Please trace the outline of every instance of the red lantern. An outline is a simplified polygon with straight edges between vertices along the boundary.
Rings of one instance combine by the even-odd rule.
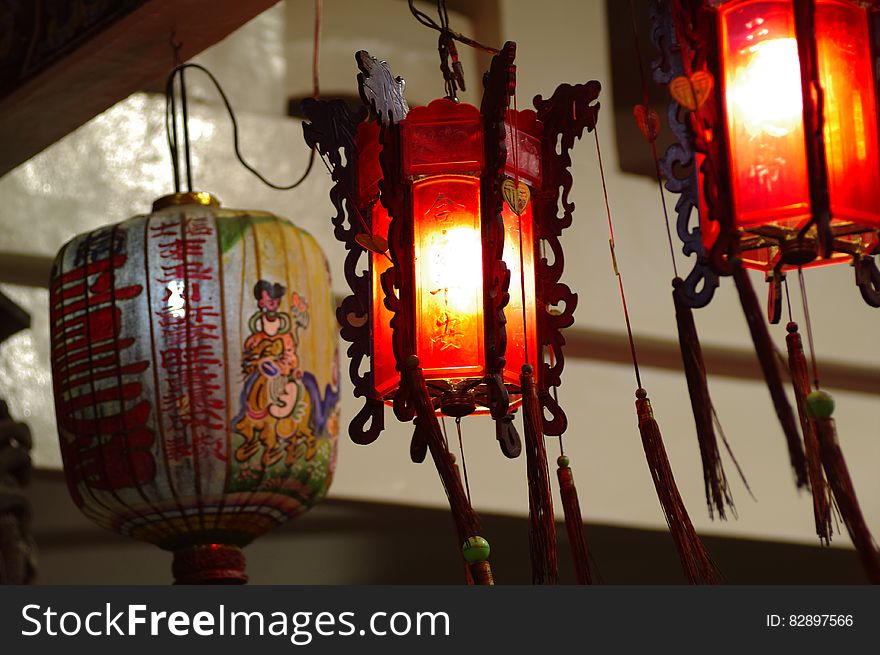
[[[418,462],[430,451],[444,483],[473,580],[491,582],[487,544],[477,533],[479,525],[440,430],[437,412],[459,418],[476,412],[489,414],[496,420],[496,434],[505,456],[518,457],[522,446],[512,423],[514,407],[523,404],[534,532],[544,530],[546,550],[532,557],[546,564],[535,580],[555,580],[555,547],[543,435],[561,435],[566,426],[565,415],[549,390],[559,385],[563,362],[561,329],[571,325],[577,297],[560,280],[564,260],[558,236],[571,222],[569,152],[585,128],[592,130],[597,120],[599,84],[561,85],[550,99],[535,98],[535,110],[514,111],[508,108],[515,89],[514,43],[508,43],[494,58],[485,79],[481,109],[447,97],[410,110],[402,96],[403,81],[393,77],[387,65],[363,52],[357,54],[361,95],[376,120],[364,121],[366,112],[352,115],[344,103],[306,100],[302,107],[310,122],[304,126],[306,141],[328,158],[335,183],[331,196],[337,211],[333,221],[337,238],[347,246],[346,277],[353,291],[338,310],[343,338],[349,341],[354,395],[366,397],[365,407],[352,419],[348,433],[356,443],[371,443],[383,428],[384,404],[392,404],[398,420],[416,422],[410,454]],[[361,272],[364,251],[369,251],[368,270]],[[544,246],[552,253],[552,263],[541,253]],[[557,215],[561,189],[563,213]],[[366,372],[361,371],[364,358],[370,361]],[[573,498],[573,482],[565,493]]]
[[[837,440],[828,393],[819,388],[818,367],[809,374],[797,323],[792,320],[786,325],[789,366],[797,403],[797,421],[782,384],[774,347],[745,268],[765,271],[770,287],[768,310],[771,323],[780,321],[783,279],[787,270],[796,269],[803,284],[803,267],[851,261],[863,297],[869,305],[880,308],[880,272],[873,258],[880,246],[880,157],[877,54],[880,35],[880,2],[847,0],[659,0],[654,3],[655,39],[662,53],[654,72],[656,80],[667,83],[674,100],[668,115],[677,140],[659,164],[670,190],[683,194],[675,206],[685,254],[698,256],[695,267],[685,280],[676,280],[674,295],[684,359],[701,445],[713,443],[712,410],[691,309],[710,303],[720,275],[733,275],[756,350],[786,439],[798,486],[811,487],[818,536],[827,542],[832,532],[831,492],[872,582],[880,582],[880,558],[863,518]],[[703,459],[708,488],[711,475],[712,457]],[[699,210],[699,229],[691,229],[691,212]],[[810,328],[803,287],[804,318]]]
[[[700,172],[701,227],[703,243],[717,271],[729,273],[728,258],[737,257],[745,267],[779,274],[792,268],[852,261],[857,265],[862,293],[871,305],[880,305],[877,276],[872,276],[870,258],[880,242],[880,141],[878,137],[877,79],[872,66],[878,3],[849,0],[733,0],[726,2],[676,0],[675,32],[685,51],[683,74],[669,82],[673,97],[692,112]]]
[[[354,343],[348,353],[356,358],[351,367],[356,394],[368,397],[367,408],[352,421],[351,435],[359,443],[369,443],[382,427],[380,403],[392,403],[401,384],[400,374],[407,356],[416,355],[438,411],[458,417],[476,411],[502,418],[520,401],[520,369],[527,362],[536,367],[540,401],[552,416],[544,427],[550,435],[565,430],[565,416],[547,391],[558,384],[562,361],[560,328],[571,325],[576,296],[559,282],[564,261],[557,237],[570,222],[571,204],[565,197],[566,212],[556,219],[558,188],[570,186],[568,150],[584,127],[591,129],[596,119],[598,83],[561,87],[550,100],[536,99],[538,110],[509,110],[514,45],[510,43],[489,74],[482,109],[446,98],[409,110],[401,95],[393,97],[394,81],[385,63],[359,52],[363,94],[381,120],[363,121],[363,115],[351,116],[339,104],[305,101],[307,142],[318,145],[334,165],[337,237],[350,249],[345,271],[354,293],[339,310],[343,337]],[[358,258],[369,250],[369,273],[357,275]],[[540,256],[541,241],[555,253],[553,265]],[[566,153],[557,155],[554,135],[564,134]],[[372,366],[366,376],[359,373],[360,357],[369,357]],[[345,209],[353,216],[346,230]],[[339,149],[345,150],[347,166],[342,163]],[[542,362],[549,348],[552,363]],[[546,134],[549,122],[555,134]]]
[[[402,168],[412,205],[411,278],[402,282],[403,288],[414,290],[413,312],[404,316],[405,330],[414,335],[415,350],[427,379],[438,392],[439,409],[452,416],[487,410],[490,401],[481,381],[494,372],[487,347],[486,295],[495,293],[484,288],[494,283],[485,276],[493,264],[483,246],[485,204],[481,195],[481,175],[486,172],[483,120],[478,108],[443,98],[409,112],[401,122]],[[521,365],[537,359],[535,280],[535,245],[531,193],[541,185],[541,126],[533,111],[509,112],[505,124],[506,135],[519,134],[517,153],[508,148],[504,189],[502,262],[510,273],[509,300],[504,311],[508,339],[502,382],[517,391]],[[380,281],[392,263],[384,249],[374,248],[371,254],[372,286],[374,389],[377,398],[390,401],[400,383],[392,345],[391,313],[385,305]],[[390,222],[387,210],[378,201],[378,182],[382,175],[379,163],[379,130],[377,122],[364,122],[358,128],[357,139],[359,162],[359,212],[372,216],[374,239],[387,244]],[[527,125],[537,136],[524,131]],[[520,258],[520,228],[523,247]]]

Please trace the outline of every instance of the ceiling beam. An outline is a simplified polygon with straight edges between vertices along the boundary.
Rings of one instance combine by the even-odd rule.
[[[24,76],[0,100],[0,176],[32,157],[92,118],[133,93],[155,84],[168,73],[174,62],[171,35],[180,46],[178,57],[183,62],[219,41],[246,22],[275,4],[279,0],[145,0],[127,13],[109,23],[81,29],[85,33]],[[50,46],[38,42],[48,34],[41,30],[35,43],[30,44],[28,51],[42,52]],[[35,7],[45,5],[44,0],[34,0]]]

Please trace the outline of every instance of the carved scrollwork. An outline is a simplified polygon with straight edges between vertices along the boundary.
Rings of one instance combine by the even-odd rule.
[[[413,420],[414,430],[411,441],[410,450],[411,461],[415,463],[423,463],[426,457],[428,449],[428,441],[429,437],[427,432],[430,428],[425,425],[425,418],[417,416]]]
[[[349,370],[355,396],[364,398],[364,405],[349,424],[349,436],[355,443],[364,444],[373,443],[384,428],[384,406],[374,395],[372,361],[366,371],[361,373],[362,361],[371,359],[371,338],[370,311],[372,288],[370,270],[358,274],[360,259],[368,253],[354,238],[364,230],[354,213],[359,211],[355,204],[357,184],[357,149],[355,143],[356,128],[366,116],[366,108],[353,114],[343,100],[330,101],[306,99],[301,107],[309,122],[303,124],[304,137],[307,144],[318,151],[329,163],[334,184],[329,195],[337,214],[331,219],[335,237],[344,244],[347,251],[344,268],[345,277],[352,293],[344,299],[337,310],[337,318],[341,328],[341,336],[348,342]],[[362,220],[369,221],[370,216],[362,216]]]
[[[861,292],[863,298],[868,305],[875,308],[880,308],[880,270],[873,256],[868,256],[864,257],[857,257],[854,261],[854,265],[856,282]]]
[[[510,272],[503,259],[505,231],[502,213],[504,200],[502,189],[507,159],[505,121],[515,83],[515,65],[516,43],[507,42],[500,53],[493,57],[491,65],[483,80],[484,91],[481,108],[484,124],[484,139],[486,162],[486,171],[482,178],[482,236],[484,271],[484,307],[486,366],[490,387],[488,395],[491,414],[497,421],[508,415],[508,394],[499,374],[504,370],[507,339],[505,309],[509,301]]]
[[[668,124],[676,140],[666,151],[659,162],[666,189],[680,195],[675,205],[677,234],[682,243],[682,252],[689,257],[693,255],[696,259],[692,270],[686,277],[683,284],[683,298],[691,308],[699,308],[705,306],[710,302],[719,283],[718,275],[712,269],[703,245],[702,232],[697,218],[700,211],[698,173],[694,153],[694,135],[686,111],[676,102],[671,99],[668,110]],[[670,3],[662,0],[651,0],[650,9],[652,24],[651,37],[661,56],[652,63],[654,81],[666,86],[672,80],[686,73],[677,39]]]
[[[522,453],[522,446],[521,439],[516,429],[514,421],[515,414],[511,413],[495,421],[496,433],[496,438],[503,454],[510,459],[515,459]]]
[[[573,182],[570,171],[571,163],[570,151],[585,129],[592,132],[596,126],[600,106],[597,100],[602,86],[596,81],[573,85],[561,84],[548,100],[536,95],[534,102],[538,120],[543,124],[542,157],[544,170],[541,191],[535,199],[537,206],[535,225],[536,237],[550,248],[553,256],[552,265],[546,256],[536,261],[536,293],[539,300],[538,325],[539,348],[549,350],[550,361],[542,363],[537,372],[538,397],[542,407],[543,432],[548,435],[559,436],[564,432],[567,422],[564,412],[548,391],[561,384],[561,372],[564,366],[563,346],[565,341],[560,330],[573,324],[573,314],[577,304],[577,295],[565,284],[560,282],[564,266],[564,257],[560,240],[562,230],[570,226],[575,205],[569,197]],[[561,204],[562,216],[556,208]]]
[[[380,125],[379,141],[382,145],[379,158],[383,178],[379,181],[380,196],[379,200],[387,210],[390,218],[388,237],[388,252],[392,265],[381,274],[380,281],[384,296],[384,305],[391,312],[392,346],[399,373],[408,358],[415,355],[415,337],[412,319],[415,315],[415,289],[410,285],[402,285],[401,280],[414,280],[414,239],[412,222],[406,219],[411,215],[411,194],[402,172],[400,121],[407,116],[409,109],[402,95],[405,83],[401,77],[394,77],[387,62],[377,60],[364,50],[355,55],[361,72],[358,77],[361,98],[369,104]],[[415,417],[415,389],[409,384],[407,376],[401,376],[400,385],[393,399],[393,409],[397,419],[406,423]]]
[[[403,78],[399,76],[395,77],[392,72],[388,63],[371,56],[367,51],[358,51],[355,56],[358,67],[361,71],[358,75],[359,90],[361,98],[365,105],[369,107],[382,124],[397,123],[405,118],[409,110],[404,94],[405,82]]]

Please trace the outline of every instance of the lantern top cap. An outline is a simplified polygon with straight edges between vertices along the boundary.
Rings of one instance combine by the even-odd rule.
[[[439,98],[432,101],[427,106],[419,106],[411,108],[405,120],[409,123],[422,122],[431,122],[437,120],[479,120],[481,115],[479,109],[471,104],[456,102],[447,98]]]
[[[219,208],[221,204],[218,198],[207,192],[195,191],[183,192],[166,195],[154,201],[152,208],[153,212],[173,206],[192,205],[201,205]]]

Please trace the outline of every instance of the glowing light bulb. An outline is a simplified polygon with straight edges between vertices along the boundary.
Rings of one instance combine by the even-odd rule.
[[[483,333],[483,282],[479,184],[479,178],[457,175],[435,175],[418,180],[413,186],[414,237],[416,274],[416,329],[417,353],[426,376],[438,379],[463,379],[471,375],[479,375],[484,368]]]
[[[802,122],[803,103],[797,42],[794,38],[776,38],[758,42],[745,48],[739,61],[745,60],[745,64],[736,68],[729,79],[727,93],[729,106],[736,121],[753,137],[765,135],[779,138],[786,136]]]
[[[465,227],[456,227],[451,229],[436,232],[432,237],[427,252],[428,291],[432,294],[439,296],[442,304],[448,311],[467,314],[475,314],[477,310],[478,296],[482,283],[482,249],[479,231]]]

